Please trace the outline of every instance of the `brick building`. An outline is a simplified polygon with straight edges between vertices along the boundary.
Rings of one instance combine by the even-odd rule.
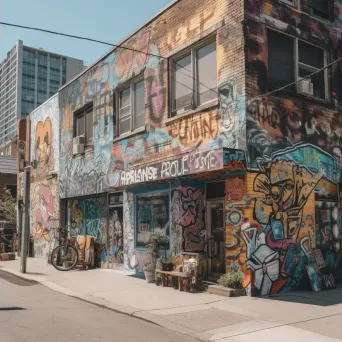
[[[145,243],[152,231],[160,230],[170,238],[164,253],[177,264],[182,251],[201,253],[200,272],[211,281],[232,268],[241,270],[244,286],[250,294],[260,293],[265,295],[309,286],[306,268],[314,254],[321,256],[337,280],[341,266],[341,236],[340,209],[338,185],[341,171],[341,120],[339,110],[341,99],[341,69],[339,62],[296,84],[300,79],[326,66],[340,56],[341,5],[339,1],[267,0],[177,0],[118,45],[126,48],[114,48],[59,91],[60,152],[58,174],[61,217],[71,228],[71,236],[95,236],[95,264],[102,267],[121,267],[128,273],[140,273],[148,260]]]

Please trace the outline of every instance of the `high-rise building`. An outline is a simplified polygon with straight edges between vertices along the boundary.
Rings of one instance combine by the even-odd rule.
[[[48,52],[41,48],[37,49],[23,45],[23,42],[19,40],[13,48],[7,53],[7,57],[0,65],[0,147],[9,142],[16,134],[17,120],[25,118],[30,112],[40,105],[57,92],[59,88],[78,74],[84,69],[84,61],[53,53]]]

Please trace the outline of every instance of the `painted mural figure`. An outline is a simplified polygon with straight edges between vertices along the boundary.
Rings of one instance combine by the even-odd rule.
[[[259,167],[262,172],[254,180],[254,191],[265,194],[263,198],[255,198],[254,215],[257,222],[261,225],[262,229],[259,233],[250,235],[247,231],[242,235],[247,246],[247,267],[255,272],[255,285],[262,295],[270,294],[274,285],[280,288],[285,286],[290,276],[296,273],[296,268],[301,263],[300,230],[303,226],[302,222],[304,209],[310,195],[324,174],[324,170],[319,170],[315,174],[302,165],[299,165],[291,160],[274,159],[274,160],[264,159],[258,159]],[[247,228],[252,232],[253,228]]]

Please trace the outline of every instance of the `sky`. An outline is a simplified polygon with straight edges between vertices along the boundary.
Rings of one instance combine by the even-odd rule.
[[[171,0],[72,0],[0,0],[0,21],[46,29],[100,40],[115,44],[122,40],[147,21],[163,8],[172,2]],[[90,65],[109,50],[110,46],[34,31],[0,25],[0,62],[4,59],[7,53],[15,44],[18,39],[23,40],[24,45],[30,46],[84,60],[86,65]]]

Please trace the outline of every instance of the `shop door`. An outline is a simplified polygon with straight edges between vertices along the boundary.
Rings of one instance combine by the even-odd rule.
[[[124,260],[123,251],[123,206],[111,206],[109,209],[109,263],[116,264],[123,264]]]
[[[208,238],[207,243],[208,265],[208,281],[216,281],[225,271],[225,204],[224,200],[213,200],[207,202],[207,236]]]

